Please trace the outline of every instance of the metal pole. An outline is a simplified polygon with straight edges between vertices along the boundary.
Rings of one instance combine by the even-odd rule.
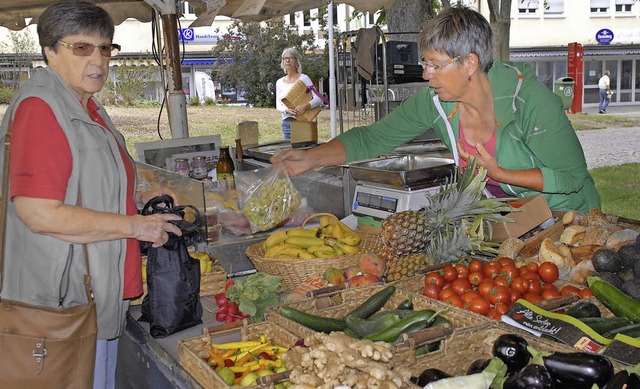
[[[168,77],[167,75],[168,88],[167,105],[169,116],[169,123],[173,139],[189,137],[186,107],[186,98],[183,90],[181,66],[178,34],[177,17],[176,12],[168,14],[162,14],[161,17],[165,41],[165,45]]]
[[[336,137],[336,83],[335,69],[334,48],[334,39],[333,0],[330,0],[328,6],[329,41],[329,86],[330,108],[330,114],[331,112],[330,120],[331,138]]]

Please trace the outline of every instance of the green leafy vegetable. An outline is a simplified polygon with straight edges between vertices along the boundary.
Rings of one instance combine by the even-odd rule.
[[[226,291],[226,297],[230,300],[238,304],[238,307],[241,312],[248,314],[253,322],[258,322],[264,320],[264,315],[268,309],[279,304],[279,297],[281,277],[260,272],[257,272],[247,278],[244,282],[238,281]]]

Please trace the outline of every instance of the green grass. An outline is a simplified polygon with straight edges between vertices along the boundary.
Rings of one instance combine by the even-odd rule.
[[[636,220],[640,220],[640,164],[632,163],[617,166],[597,168],[590,171],[595,181],[596,187],[601,197],[602,209],[605,214],[618,215]]]

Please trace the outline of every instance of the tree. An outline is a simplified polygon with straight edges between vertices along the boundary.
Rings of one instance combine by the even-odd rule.
[[[38,47],[34,38],[32,38],[29,31],[25,30],[20,32],[9,31],[9,37],[10,43],[0,42],[0,52],[10,54],[7,63],[0,68],[0,80],[14,89],[18,89],[21,80],[28,78],[28,70],[32,65],[32,58],[37,54]]]
[[[489,18],[493,33],[493,46],[494,58],[497,60],[508,61],[509,59],[510,38],[511,6],[512,0],[487,0],[490,13],[490,20]]]
[[[263,23],[235,21],[230,27],[228,31],[212,50],[212,54],[218,59],[213,68],[212,78],[224,85],[245,90],[247,101],[257,107],[275,107],[275,82],[285,74],[280,67],[282,51],[288,47],[296,47],[302,55],[303,70],[313,81],[328,75],[328,62],[320,54],[314,54],[314,36],[310,34],[298,35],[297,31],[285,25],[282,19],[273,19]]]
[[[140,59],[135,62],[131,60],[124,60],[116,67],[114,79],[109,78],[105,83],[103,88],[100,92],[99,99],[107,104],[122,104],[126,106],[131,106],[135,105],[136,101],[144,96],[144,90],[153,83],[158,69],[154,66],[150,66]]]

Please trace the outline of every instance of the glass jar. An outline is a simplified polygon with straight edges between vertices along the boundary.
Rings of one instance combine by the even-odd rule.
[[[207,167],[206,156],[196,156],[192,158],[192,177],[195,179],[202,179],[206,177],[208,172]]]
[[[174,172],[183,176],[189,176],[190,170],[190,166],[187,158],[176,158],[174,162]]]

